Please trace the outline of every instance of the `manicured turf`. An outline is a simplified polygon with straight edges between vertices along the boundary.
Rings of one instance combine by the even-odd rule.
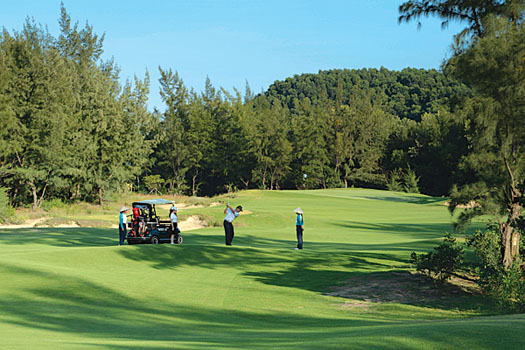
[[[357,301],[324,295],[350,278],[362,281],[381,275],[387,279],[392,272],[407,269],[410,252],[430,250],[444,233],[451,230],[451,218],[440,198],[358,189],[343,190],[295,191],[266,192],[256,191],[242,192],[230,200],[232,205],[242,204],[248,213],[237,219],[233,247],[225,247],[222,227],[183,232],[184,246],[117,246],[117,229],[69,228],[0,229],[0,349],[318,349],[483,349],[524,348],[525,315],[497,315],[488,301],[478,297],[451,297],[446,300],[415,300],[405,303],[360,303],[360,307],[350,307]],[[295,251],[295,216],[291,210],[300,205],[305,213],[305,250]],[[190,210],[222,219],[223,206]]]

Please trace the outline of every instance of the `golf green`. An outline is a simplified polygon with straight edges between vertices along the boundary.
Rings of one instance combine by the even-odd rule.
[[[183,246],[161,245],[118,246],[118,230],[94,228],[36,228],[0,229],[0,349],[374,349],[484,349],[525,348],[525,315],[498,315],[489,301],[479,296],[459,292],[448,297],[426,298],[423,290],[408,298],[387,300],[389,296],[403,292],[394,282],[397,277],[407,272],[410,252],[430,250],[451,227],[452,220],[442,198],[360,189],[335,189],[310,191],[248,191],[238,193],[229,200],[232,206],[242,205],[246,211],[234,222],[235,236],[232,247],[225,246],[222,226],[183,232]],[[295,250],[295,216],[293,209],[300,206],[305,214],[304,251]],[[348,284],[362,287],[363,297],[347,298],[327,295]],[[204,214],[222,220],[223,206],[190,209],[187,213]],[[382,281],[373,289],[366,289],[368,281]]]

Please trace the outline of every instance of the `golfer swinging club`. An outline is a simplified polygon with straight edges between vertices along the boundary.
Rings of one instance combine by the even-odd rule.
[[[225,231],[225,238],[226,244],[227,246],[231,246],[234,235],[234,231],[233,222],[240,214],[239,213],[243,211],[242,206],[237,206],[234,210],[227,202],[225,211],[223,212],[227,215],[226,216],[223,223]]]

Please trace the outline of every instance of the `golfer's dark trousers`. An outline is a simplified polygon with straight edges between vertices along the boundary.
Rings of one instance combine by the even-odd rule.
[[[297,241],[298,241],[297,248],[299,249],[303,249],[303,230],[301,226],[300,225],[296,225]]]
[[[234,231],[233,224],[225,220],[224,219],[224,223],[223,223],[225,231],[225,239],[226,245],[231,245],[234,235]]]
[[[123,226],[121,225],[119,225],[119,245],[123,245],[125,240],[126,234],[126,229],[121,227]]]

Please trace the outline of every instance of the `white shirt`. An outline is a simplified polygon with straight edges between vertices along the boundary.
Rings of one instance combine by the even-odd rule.
[[[170,220],[175,223],[177,223],[178,219],[176,214],[174,213],[176,212],[172,212],[170,215]]]
[[[235,218],[239,216],[239,214],[238,212],[233,210],[229,208],[228,207],[226,216],[224,220],[229,222],[232,223],[235,219]]]

